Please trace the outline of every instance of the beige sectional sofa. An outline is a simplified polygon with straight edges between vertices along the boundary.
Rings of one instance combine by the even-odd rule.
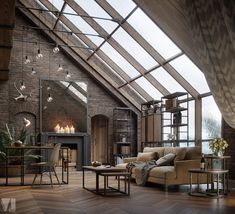
[[[189,177],[188,170],[194,168],[200,168],[201,151],[200,147],[145,147],[142,154],[138,154],[139,157],[124,158],[124,164],[121,165],[124,167],[128,164],[127,163],[135,161],[140,161],[138,160],[144,161],[144,158],[150,159],[152,158],[147,158],[153,156],[154,151],[156,155],[156,160],[170,153],[174,153],[176,155],[173,163],[169,165],[160,166],[152,168],[149,172],[149,175],[146,182],[150,182],[165,185],[166,192],[169,185],[174,185],[189,184]],[[135,167],[132,170],[132,178],[135,178]],[[202,177],[200,182],[206,182],[206,177]],[[196,178],[193,178],[193,183],[196,183]],[[140,158],[144,153],[145,157]]]

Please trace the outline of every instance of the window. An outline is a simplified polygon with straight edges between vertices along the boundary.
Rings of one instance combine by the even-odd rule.
[[[122,1],[118,0],[107,0],[107,1],[121,16],[125,18],[135,7],[136,6],[134,2],[131,0],[123,0],[125,1],[121,0]]]
[[[195,88],[200,94],[205,93],[210,91],[204,75],[199,69],[186,55],[182,55],[182,56],[177,58],[169,63],[171,65],[175,68],[177,72],[178,72]]]
[[[90,16],[95,17],[110,19],[110,20],[106,20],[95,18],[94,19],[97,23],[103,27],[108,33],[110,33],[119,25],[111,20],[112,19],[97,3],[93,0],[75,0],[75,2],[87,12]]]
[[[127,21],[134,27],[139,34],[143,36],[147,42],[153,46],[163,57],[163,58],[167,59],[181,52],[181,51],[168,37],[148,16],[140,9],[138,8],[130,17]]]
[[[79,16],[77,15],[71,15],[65,14],[66,18],[67,18],[81,31],[85,34],[93,34],[95,36],[89,35],[88,35],[89,39],[98,46],[102,43],[104,39],[98,36],[98,33],[85,21]],[[75,14],[77,13],[69,6],[67,4],[64,11],[68,13]]]
[[[163,68],[161,67],[151,72],[150,74],[159,82],[171,93],[178,92],[186,92],[184,88]]]
[[[113,37],[123,48],[127,50],[129,54],[135,58],[137,62],[138,62],[146,69],[150,69],[150,68],[155,66],[159,64],[141,47],[127,32],[120,27],[113,35]]]
[[[144,77],[140,77],[142,78],[139,78],[136,80],[135,81],[138,85],[144,89],[153,99],[157,100],[161,100],[162,95],[163,96],[148,80]]]
[[[107,43],[105,43],[105,44],[101,46],[101,50],[108,56],[128,75],[132,78],[133,78],[139,75],[140,73],[124,58],[110,45]]]
[[[207,154],[208,153],[212,153],[210,149],[209,150],[209,145],[210,139],[216,138],[217,137],[221,137],[221,119],[222,117],[217,105],[214,100],[213,96],[207,96],[209,97],[202,98],[202,152]]]

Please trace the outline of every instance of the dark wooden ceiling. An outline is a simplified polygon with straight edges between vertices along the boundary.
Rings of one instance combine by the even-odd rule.
[[[16,0],[9,0],[5,1],[1,1],[0,12],[0,62],[0,80],[6,80],[8,79],[9,65],[11,52],[12,46],[12,36],[15,20],[15,6]]]

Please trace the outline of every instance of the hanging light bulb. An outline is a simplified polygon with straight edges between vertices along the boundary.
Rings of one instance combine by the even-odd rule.
[[[43,58],[43,55],[40,51],[40,49],[38,49],[38,53],[36,57],[36,59],[40,59]]]
[[[48,93],[47,103],[48,102],[52,102],[53,100],[53,99],[50,93]]]
[[[31,75],[35,75],[37,73],[34,69],[32,66]]]
[[[51,88],[49,85],[47,88],[48,91],[52,89]]]
[[[53,53],[58,53],[60,50],[57,44],[56,45],[53,49]]]
[[[62,71],[63,69],[63,68],[59,63],[59,66],[57,70],[58,71]]]
[[[26,89],[26,87],[23,80],[21,82],[20,90],[22,91]]]
[[[25,59],[24,64],[29,64],[31,62],[27,55],[26,55]]]
[[[67,79],[71,78],[71,76],[69,72],[67,70],[65,78]]]

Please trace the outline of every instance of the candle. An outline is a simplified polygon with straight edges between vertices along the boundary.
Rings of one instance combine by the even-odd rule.
[[[70,133],[70,129],[68,125],[65,127],[65,133]]]
[[[60,133],[64,133],[65,131],[63,127],[60,128]]]
[[[70,133],[75,133],[75,129],[72,125],[70,128]]]
[[[55,132],[58,133],[60,132],[60,128],[59,124],[57,124],[54,129]]]

